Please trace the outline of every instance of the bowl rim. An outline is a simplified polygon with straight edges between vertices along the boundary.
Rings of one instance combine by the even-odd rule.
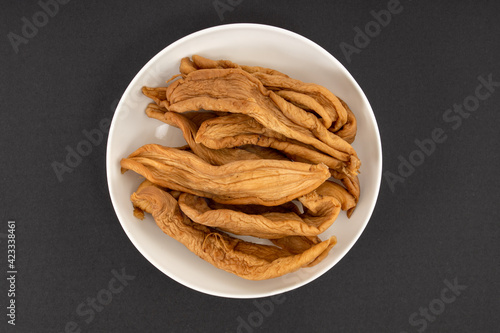
[[[238,299],[251,299],[271,296],[294,290],[305,285],[318,278],[336,265],[352,248],[362,234],[371,218],[380,193],[383,160],[381,138],[377,122],[372,108],[365,94],[357,82],[339,60],[318,44],[308,38],[289,30],[271,25],[254,23],[230,23],[206,28],[189,34],[169,44],[143,65],[131,81],[123,93],[114,112],[108,134],[106,153],[106,175],[108,190],[114,211],[122,227],[129,239],[142,256],[146,258],[150,263],[164,274],[178,283],[196,291],[213,296]],[[191,39],[216,32],[235,28],[252,30],[256,29],[275,32],[299,39],[330,59],[351,83],[363,100],[369,111],[367,115],[374,126],[376,137],[375,147],[377,156],[379,156],[378,163],[369,167],[375,168],[377,178],[375,183],[376,189],[375,194],[368,205],[367,218],[346,247],[343,252],[339,253],[337,260],[327,267],[319,271],[314,275],[291,286],[276,289],[271,292],[258,292],[250,294],[240,294],[216,292],[196,286],[174,275],[168,274],[156,260],[150,257],[142,244],[136,239],[131,231],[122,220],[121,214],[117,208],[118,200],[114,195],[112,189],[111,174],[112,162],[110,157],[111,153],[111,147],[110,142],[116,129],[117,113],[122,107],[132,88],[143,74],[160,58],[171,49]]]

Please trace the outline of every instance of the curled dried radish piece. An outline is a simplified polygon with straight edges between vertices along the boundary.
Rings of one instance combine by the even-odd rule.
[[[181,129],[184,138],[193,152],[200,158],[213,165],[221,165],[236,161],[254,159],[252,160],[260,159],[261,156],[243,149],[235,148],[229,149],[211,149],[202,144],[196,142],[195,139],[198,129],[196,124],[185,115],[167,111],[163,112],[157,109],[154,105],[150,105],[146,110],[146,114],[151,118],[157,119],[163,122]]]
[[[296,160],[301,159],[310,163],[317,164],[322,163],[342,174],[348,173],[343,162],[326,154],[319,151],[313,147],[287,138],[271,131],[267,130],[253,119],[242,115],[228,115],[207,120],[201,124],[196,136],[196,142],[213,149],[218,149],[238,147],[244,145],[253,145],[271,148],[281,152],[291,159]]]
[[[318,258],[324,257],[336,242],[335,236],[312,246],[299,254],[292,254],[288,250],[274,246],[250,243],[230,236],[214,229],[193,222],[181,212],[176,200],[168,193],[154,186],[146,186],[134,193],[131,198],[134,206],[146,207],[148,213],[152,214],[156,223],[164,233],[180,242],[198,256],[216,267],[249,280],[263,280],[278,277],[290,273],[314,263]]]
[[[228,207],[220,207],[215,208],[209,201],[202,197],[184,193],[179,198],[179,205],[184,213],[192,220],[197,223],[212,227],[238,235],[245,235],[268,239],[281,238],[287,236],[315,236],[321,233],[331,226],[337,217],[340,211],[340,204],[338,200],[333,197],[322,196],[313,192],[299,199],[306,209],[305,214],[297,214],[293,212],[264,212],[260,214],[250,214]],[[313,207],[314,211],[307,209],[309,207]]]
[[[250,74],[238,68],[231,68],[227,69],[207,69],[194,71],[169,85],[166,92],[167,106],[168,111],[181,112],[204,110],[220,111],[247,114],[264,126],[289,138],[309,144],[343,162],[351,173],[355,175],[360,166],[355,150],[344,140],[330,131],[313,115],[288,102],[273,92],[265,88],[260,81]]]
[[[351,209],[356,206],[356,198],[350,193],[342,186],[336,183],[330,181],[326,181],[319,187],[314,191],[319,194],[325,196],[330,196],[336,198],[341,205],[341,209],[347,211]]]
[[[356,205],[359,200],[360,194],[360,184],[358,176],[348,176],[344,174],[338,172],[334,170],[330,170],[333,177],[340,180],[347,190],[354,198]],[[347,214],[349,218],[352,214],[355,208],[355,206],[347,210]]]
[[[199,256],[217,267],[251,280],[259,280],[276,277],[301,268],[313,266],[321,262],[336,243],[335,236],[323,242],[318,236],[333,223],[341,210],[345,210],[350,217],[359,199],[360,189],[358,175],[360,160],[351,144],[355,139],[357,128],[356,118],[345,102],[320,85],[299,81],[273,69],[254,66],[241,66],[228,60],[213,60],[195,55],[181,60],[180,73],[168,80],[165,87],[152,88],[144,87],[143,93],[155,101],[146,108],[147,115],[181,129],[188,146],[177,148],[169,148],[156,145],[145,145],[121,161],[122,171],[130,169],[142,175],[147,179],[131,197],[136,218],[144,218],[144,212],[152,213],[157,224],[167,234],[178,240]],[[265,238],[275,244],[271,246],[251,243],[231,236],[235,234]],[[330,176],[340,180],[345,187],[327,180]],[[303,210],[293,203],[297,198]]]
[[[184,76],[198,69],[216,69],[239,68],[253,75],[261,81],[266,88],[275,91],[277,94],[304,109],[308,109],[315,112],[320,116],[322,121],[326,128],[330,128],[333,121],[336,121],[332,128],[334,132],[338,130],[347,122],[348,118],[346,106],[341,100],[327,89],[319,85],[311,83],[305,83],[301,81],[293,79],[286,75],[273,69],[266,68],[255,66],[242,66],[227,60],[213,60],[197,55],[192,55],[192,61],[188,58],[182,59],[180,69],[181,72]],[[190,71],[183,70],[188,63]]]
[[[341,103],[345,108],[347,112],[347,122],[338,130],[336,132],[334,127],[329,128],[330,131],[332,131],[347,142],[351,144],[354,142],[356,136],[357,130],[357,122],[356,118],[354,114],[346,103],[340,98]]]
[[[192,153],[154,144],[148,144],[138,149],[127,158],[121,160],[122,171],[133,170],[152,182],[160,186],[209,198],[220,203],[233,204],[253,204],[269,206],[280,205],[310,192],[319,186],[331,176],[328,167],[323,164],[313,165],[305,163],[276,160],[256,160],[236,161],[220,166],[211,165]]]
[[[317,244],[321,243],[321,239],[316,236],[289,236],[284,238],[274,239],[270,241],[274,244],[294,254],[298,254],[303,252],[309,249]],[[335,237],[336,236],[332,236],[329,248],[320,255],[313,261],[305,267],[312,267],[320,263],[328,254],[330,249],[335,245],[337,241]]]
[[[287,75],[273,69],[257,66],[241,66],[228,60],[213,60],[197,55],[192,55],[192,61],[188,58],[184,58],[181,60],[180,71],[183,75],[187,74],[192,71],[200,69],[228,68],[240,68],[249,73],[262,73],[281,76],[288,77]]]
[[[275,93],[286,100],[305,110],[309,110],[313,111],[318,114],[321,118],[322,122],[326,128],[331,128],[333,121],[337,118],[336,114],[332,114],[326,110],[324,105],[322,105],[315,99],[309,95],[290,90],[276,90]]]

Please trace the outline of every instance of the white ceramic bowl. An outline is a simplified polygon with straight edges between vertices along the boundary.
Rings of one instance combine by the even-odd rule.
[[[297,34],[280,28],[256,24],[231,24],[206,29],[187,36],[173,43],[160,52],[145,65],[131,82],[119,102],[110,128],[107,151],[107,176],[111,200],[123,228],[134,245],[154,266],[173,279],[186,286],[201,292],[218,296],[234,298],[254,298],[279,294],[307,284],[332,268],[352,247],[368,223],[376,202],[381,181],[382,159],[380,138],[374,114],[364,93],[346,69],[328,52],[313,42]],[[362,193],[357,208],[349,220],[343,211],[332,226],[319,237],[323,239],[336,234],[338,242],[325,260],[315,267],[302,269],[282,277],[264,281],[249,281],[214,267],[192,253],[180,243],[166,235],[158,228],[150,215],[142,222],[132,215],[132,207],[129,197],[141,181],[141,177],[133,172],[120,173],[120,159],[147,143],[157,143],[169,146],[179,146],[185,143],[179,130],[147,117],[143,111],[150,100],[141,94],[141,86],[162,86],[172,75],[177,74],[180,58],[197,54],[214,59],[227,59],[240,64],[264,66],[278,70],[303,81],[321,84],[346,101],[357,117],[358,125],[357,136],[353,146],[362,162],[360,180]],[[330,274],[340,274],[338,270]]]

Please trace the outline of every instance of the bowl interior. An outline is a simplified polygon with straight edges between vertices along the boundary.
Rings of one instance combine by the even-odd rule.
[[[270,296],[297,288],[315,279],[333,267],[352,247],[365,227],[373,211],[380,186],[382,162],[380,138],[374,114],[362,90],[343,66],[320,46],[301,36],[283,29],[258,24],[231,24],[203,30],[183,38],[168,46],[147,63],[129,85],[119,103],[110,128],[107,151],[107,175],[111,199],[117,215],[127,235],[140,252],[156,267],[171,278],[188,287],[212,295],[236,298],[248,298]],[[161,232],[149,215],[142,222],[132,215],[132,207],[129,197],[143,179],[134,172],[120,173],[119,161],[144,144],[155,143],[171,146],[179,146],[185,143],[179,130],[147,117],[144,111],[150,100],[141,94],[142,86],[164,86],[166,80],[178,73],[180,58],[197,54],[214,59],[227,59],[240,64],[261,66],[276,69],[304,82],[313,82],[325,86],[347,103],[356,115],[358,123],[358,133],[353,145],[362,163],[360,178],[361,188],[361,197],[355,212],[349,220],[342,212],[332,226],[319,237],[323,239],[336,234],[338,242],[327,258],[315,267],[302,269],[282,277],[264,281],[249,281],[216,268],[199,258],[178,242]]]

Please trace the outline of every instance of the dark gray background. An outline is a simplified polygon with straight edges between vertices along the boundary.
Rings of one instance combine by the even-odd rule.
[[[50,164],[55,161],[64,162],[67,146],[74,147],[85,138],[81,131],[98,128],[99,120],[113,117],[113,105],[142,66],[163,48],[183,36],[207,27],[236,22],[257,22],[285,28],[312,39],[341,61],[362,87],[375,112],[383,143],[384,172],[398,173],[399,156],[406,158],[416,149],[415,140],[429,138],[434,128],[442,128],[448,138],[402,183],[396,184],[393,192],[383,178],[377,205],[371,220],[358,242],[335,267],[311,284],[285,294],[285,300],[251,330],[257,332],[418,332],[497,332],[500,324],[499,223],[499,157],[500,87],[455,130],[441,118],[447,109],[473,95],[480,76],[500,82],[500,3],[496,1],[401,1],[402,11],[348,63],[339,46],[341,42],[353,44],[356,26],[363,28],[373,19],[370,12],[387,8],[387,1],[232,1],[234,10],[225,12],[221,21],[212,1],[69,1],[16,53],[7,36],[10,31],[21,35],[22,17],[30,18],[41,9],[36,0],[24,1],[4,1],[0,12],[1,50],[1,151],[0,272],[6,271],[6,247],[7,220],[17,221],[17,326],[7,325],[5,313],[0,313],[0,331],[35,332],[63,332],[68,321],[75,321],[83,332],[236,332],[239,316],[246,321],[258,308],[253,300],[224,299],[195,292],[168,278],[141,256],[124,233],[110,203],[105,174],[105,140],[60,182]],[[77,315],[77,306],[107,288],[113,270],[123,270],[135,278],[86,324],[90,317]],[[411,324],[408,319],[421,308],[439,305],[444,280],[468,287],[432,321]],[[6,280],[0,278],[0,309],[7,307]]]

